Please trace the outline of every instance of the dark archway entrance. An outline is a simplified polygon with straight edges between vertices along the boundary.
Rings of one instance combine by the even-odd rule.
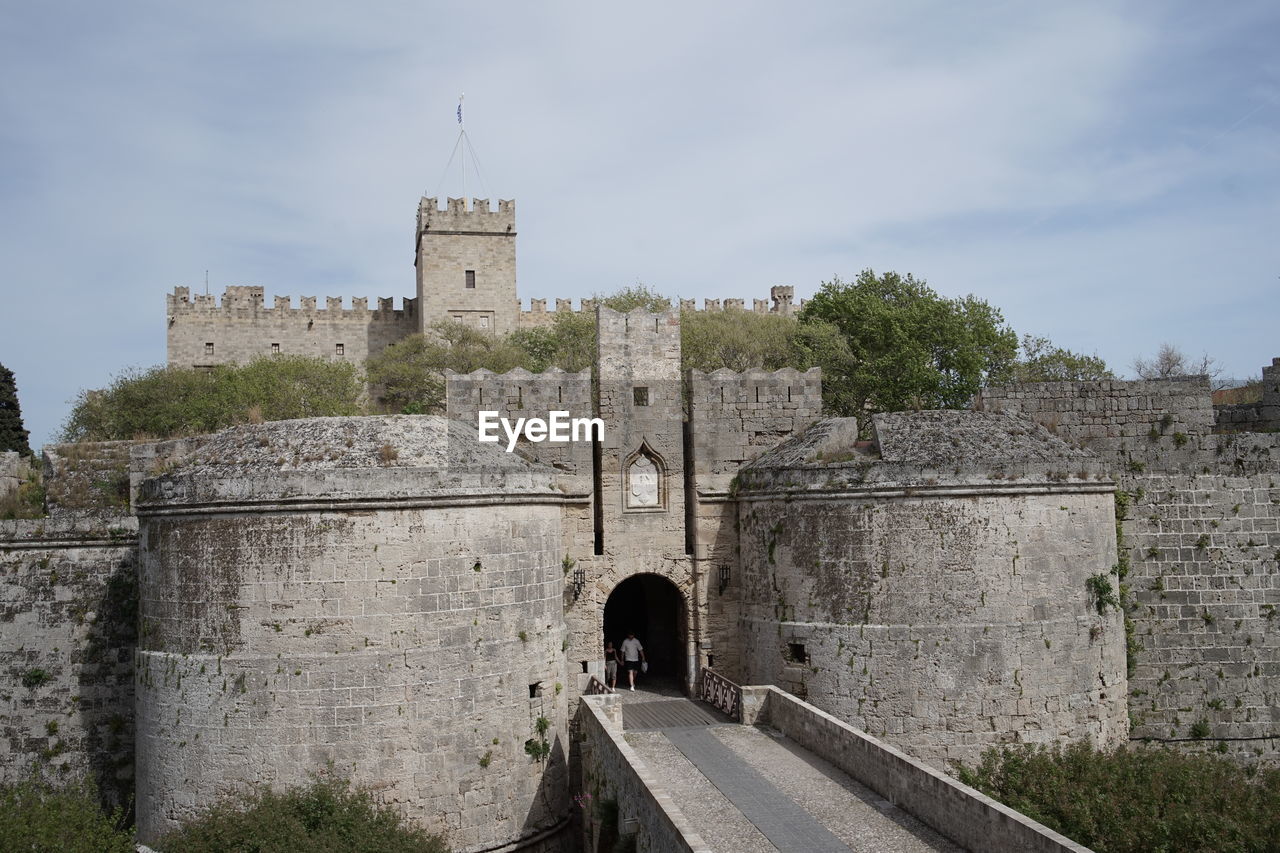
[[[609,596],[604,609],[604,637],[618,647],[629,631],[633,631],[644,647],[649,666],[649,677],[655,681],[660,679],[684,689],[686,661],[687,629],[683,597],[677,587],[664,577],[653,574],[638,574],[623,580]]]

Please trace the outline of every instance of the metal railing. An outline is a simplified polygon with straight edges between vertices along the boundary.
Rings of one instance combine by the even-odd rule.
[[[742,692],[741,687],[708,667],[702,667],[699,681],[698,698],[737,720],[741,721],[741,710]]]

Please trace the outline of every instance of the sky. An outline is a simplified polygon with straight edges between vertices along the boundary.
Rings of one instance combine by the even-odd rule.
[[[178,284],[219,294],[228,285],[261,285],[272,296],[413,296],[414,218],[421,195],[462,196],[455,113],[460,92],[480,171],[467,174],[468,195],[516,199],[520,296],[575,299],[639,283],[684,298],[767,298],[771,285],[790,284],[804,298],[835,276],[851,279],[862,269],[909,271],[945,296],[973,294],[999,308],[1013,329],[1104,358],[1121,375],[1164,342],[1217,359],[1225,376],[1254,377],[1280,350],[1280,5],[1261,2],[893,3],[478,3],[398,2],[43,2],[9,5],[0,25],[0,362],[14,371],[32,445],[53,441],[79,390],[104,386],[122,370],[165,362],[165,294]]]

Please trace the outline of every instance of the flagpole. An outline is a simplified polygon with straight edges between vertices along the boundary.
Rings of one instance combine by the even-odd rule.
[[[461,156],[462,188],[464,211],[470,209],[466,188],[465,161],[466,148],[465,141],[465,126],[463,120],[462,110],[465,93],[459,95],[458,115],[458,121],[460,128],[460,140],[463,141]]]

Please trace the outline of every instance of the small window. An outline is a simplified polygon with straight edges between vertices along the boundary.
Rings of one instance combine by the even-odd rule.
[[[707,668],[714,668],[714,655],[709,653],[707,656]]]
[[[481,316],[479,319],[479,327],[482,329],[489,329],[489,316]]]
[[[279,354],[281,350],[280,349],[280,344],[275,342],[271,343],[271,352],[274,354]]]
[[[808,659],[805,645],[801,643],[788,643],[788,656],[789,660],[802,664],[807,663]]]
[[[205,355],[210,356],[214,354],[214,342],[205,342],[204,349]]]
[[[588,661],[584,660],[581,663],[581,669],[583,673],[588,673]]]
[[[463,315],[459,314],[455,314],[451,316],[454,321],[459,323],[463,322]]]
[[[635,406],[649,406],[649,391],[648,387],[633,387],[633,401]]]
[[[475,270],[465,270],[465,287],[468,289],[474,289],[476,286]]]
[[[529,698],[532,699],[538,698],[542,693],[542,682],[536,682],[528,685]]]
[[[344,343],[335,343],[335,355],[340,357],[345,355],[345,348]]]

